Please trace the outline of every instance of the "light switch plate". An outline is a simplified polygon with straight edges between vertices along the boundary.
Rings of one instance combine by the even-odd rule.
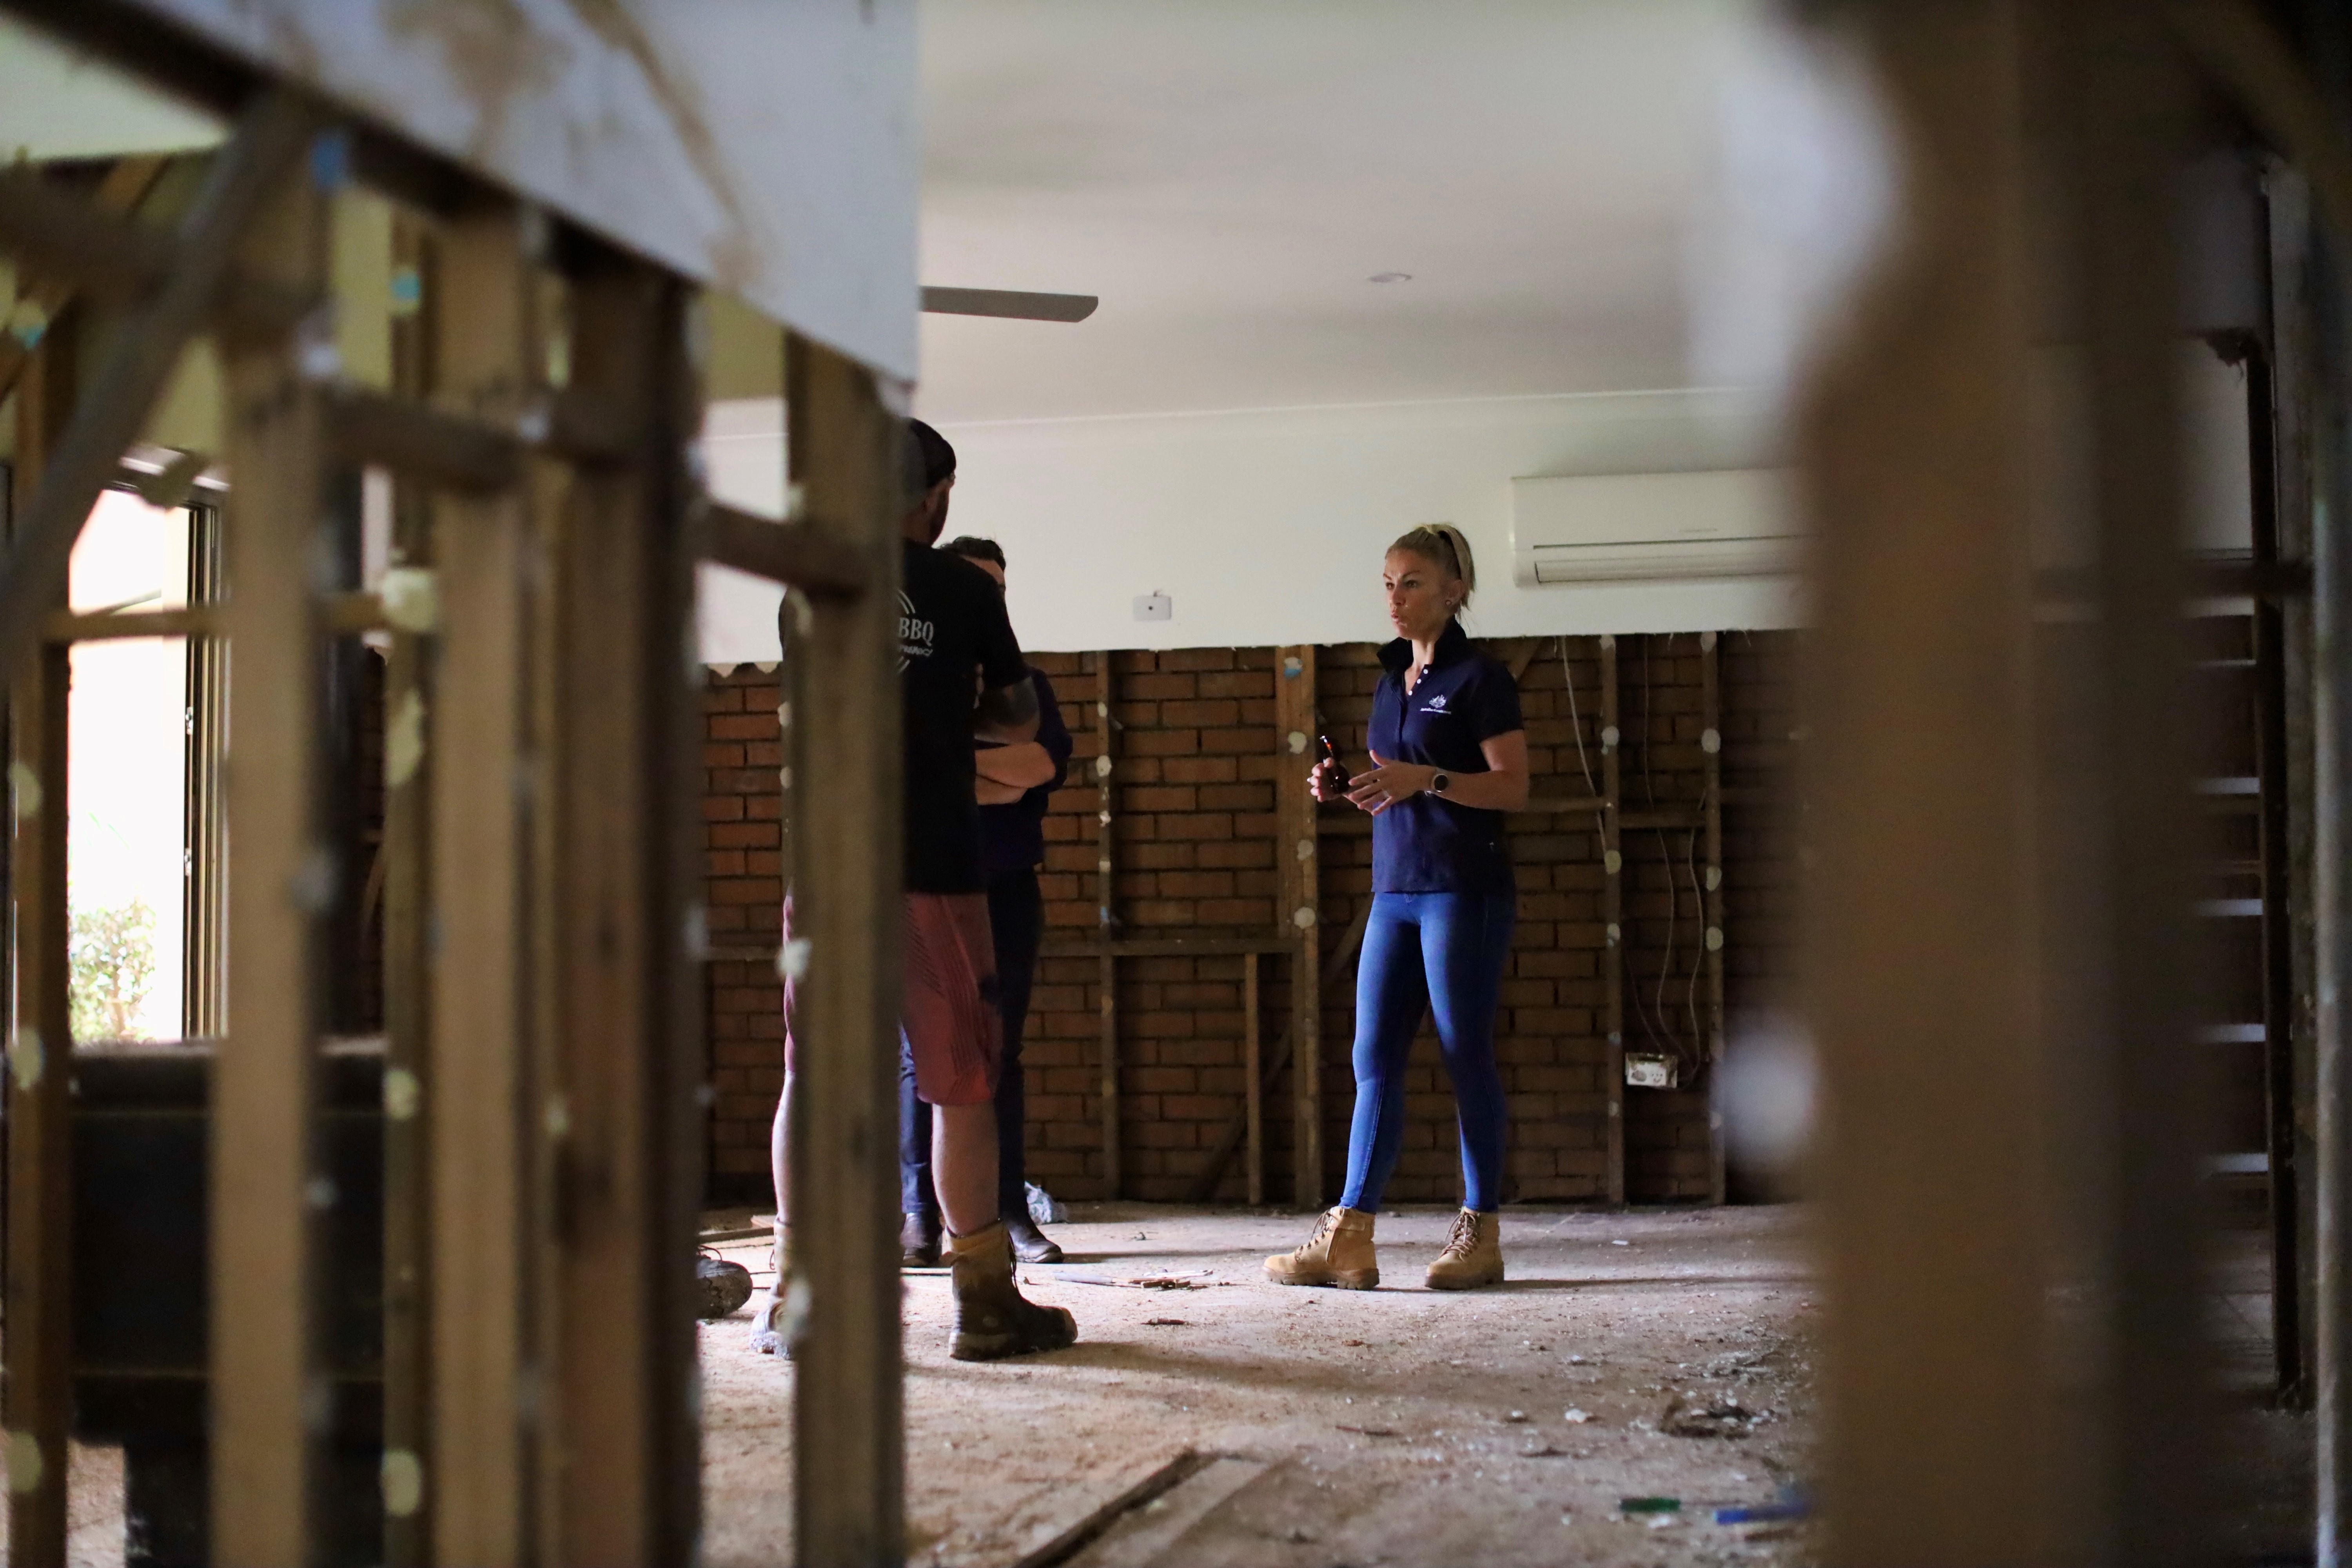
[[[1156,593],[1136,597],[1133,602],[1135,620],[1144,622],[1167,622],[1172,620],[1172,599],[1164,594]]]

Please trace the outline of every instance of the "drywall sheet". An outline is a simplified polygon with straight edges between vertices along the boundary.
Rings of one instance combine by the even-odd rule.
[[[739,295],[765,313],[876,368],[909,382],[916,374],[918,158],[916,0],[131,0],[136,8],[187,28],[701,282]]]

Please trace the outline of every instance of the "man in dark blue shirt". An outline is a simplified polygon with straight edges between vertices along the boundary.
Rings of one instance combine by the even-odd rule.
[[[1027,1208],[1025,1172],[1025,1090],[1020,1054],[1045,914],[1036,870],[1044,857],[1042,827],[1049,794],[1064,781],[1073,743],[1047,677],[1031,669],[1040,718],[1034,739],[1016,745],[981,744],[973,762],[1002,1020],[1002,1051],[994,1103],[999,1137],[999,1211],[1021,1262],[1061,1262],[1062,1250],[1037,1227]],[[901,1056],[902,1253],[907,1263],[928,1267],[939,1259],[942,1226],[930,1180],[930,1108],[918,1093],[911,1057]],[[961,556],[1003,586],[1005,567],[1002,548],[992,540],[961,536],[940,547],[943,552]]]

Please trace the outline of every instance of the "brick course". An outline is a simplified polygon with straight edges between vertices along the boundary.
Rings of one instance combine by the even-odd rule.
[[[1113,905],[1124,935],[1263,935],[1275,930],[1277,879],[1274,790],[1298,779],[1300,763],[1275,749],[1275,649],[1264,647],[1116,652]],[[1606,1193],[1603,876],[1591,814],[1562,811],[1512,819],[1520,917],[1496,1032],[1512,1116],[1507,1183],[1520,1201],[1598,1202]],[[1179,1199],[1242,1101],[1243,959],[1137,957],[1118,964],[1126,1192],[1137,1199]],[[1795,742],[1792,634],[1731,634],[1721,638],[1727,1011],[1734,1033],[1781,998],[1793,968],[1795,858],[1777,801]],[[776,676],[747,667],[711,677],[706,701],[705,826],[712,943],[723,951],[772,950],[779,926],[782,795]],[[1695,1078],[1704,1010],[1701,840],[1690,828],[1624,833],[1625,1048],[1680,1054]],[[1099,1193],[1100,964],[1092,957],[1046,957],[1038,967],[1027,1045],[1032,1176],[1068,1197]],[[755,1195],[765,1183],[767,1126],[781,1073],[780,988],[769,963],[723,955],[708,974],[713,1079],[712,1172],[719,1190]],[[1693,806],[1701,799],[1702,667],[1696,636],[1619,638],[1623,808],[1629,815]],[[1055,795],[1045,826],[1047,938],[1090,935],[1097,922],[1097,655],[1032,653],[1055,684],[1076,740],[1070,784]],[[1601,767],[1598,639],[1545,639],[1519,679],[1538,799],[1584,799]],[[1705,1088],[1625,1093],[1628,1198],[1637,1202],[1697,1201],[1707,1195],[1707,1109]],[[1433,1036],[1424,1027],[1409,1066],[1405,1149],[1389,1195],[1398,1202],[1454,1202],[1459,1194],[1453,1109]],[[1370,887],[1369,821],[1344,808],[1326,809],[1320,838],[1320,918],[1328,943],[1349,928]],[[1360,757],[1378,668],[1375,644],[1319,649],[1318,680],[1322,723],[1349,757]],[[1352,1099],[1352,996],[1340,997],[1322,1016],[1327,1186],[1337,1193]],[[1288,958],[1262,959],[1260,1037],[1270,1053],[1288,1017]],[[1286,1189],[1291,1112],[1286,1081],[1265,1099],[1268,1188]],[[1243,1197],[1238,1158],[1218,1196]],[[1517,639],[1490,647],[1507,661],[1528,647]]]

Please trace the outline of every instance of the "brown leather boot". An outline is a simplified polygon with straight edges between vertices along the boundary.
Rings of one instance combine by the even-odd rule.
[[[1505,1278],[1505,1268],[1499,1244],[1499,1215],[1465,1210],[1460,1211],[1441,1255],[1430,1265],[1425,1277],[1426,1287],[1434,1289],[1466,1289],[1501,1282]]]
[[[1005,1226],[1000,1221],[971,1236],[948,1235],[956,1310],[950,1357],[961,1361],[985,1361],[1067,1347],[1077,1336],[1073,1315],[1064,1308],[1039,1306],[1023,1298],[1014,1280],[1012,1246]]]
[[[1302,1286],[1335,1286],[1354,1290],[1377,1288],[1379,1277],[1373,1239],[1375,1215],[1341,1206],[1325,1212],[1309,1241],[1297,1249],[1265,1259],[1265,1276],[1277,1284]]]

